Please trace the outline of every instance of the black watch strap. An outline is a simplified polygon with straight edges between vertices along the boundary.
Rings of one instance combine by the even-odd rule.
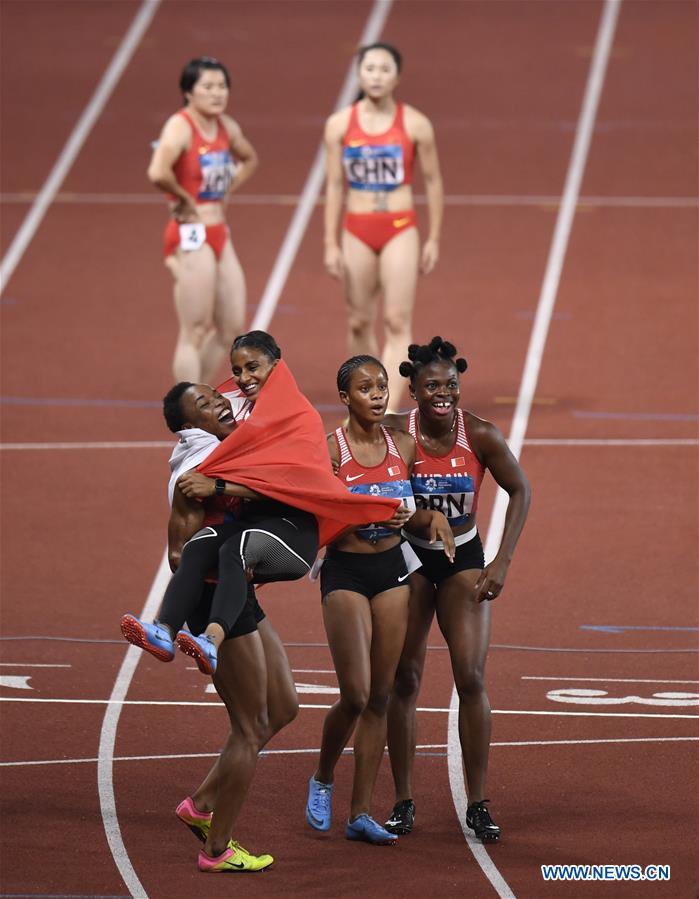
[[[220,496],[225,494],[226,483],[224,479],[217,478],[215,481],[215,494]]]

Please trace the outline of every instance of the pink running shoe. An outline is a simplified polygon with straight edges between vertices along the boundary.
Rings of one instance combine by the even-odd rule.
[[[194,834],[202,843],[206,842],[211,824],[212,813],[200,812],[196,807],[191,797],[186,797],[177,807],[175,811],[178,817]]]

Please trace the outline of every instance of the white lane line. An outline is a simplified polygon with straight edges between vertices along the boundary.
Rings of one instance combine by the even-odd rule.
[[[138,449],[163,448],[172,449],[174,441],[100,441],[88,442],[52,442],[40,443],[36,442],[28,443],[0,443],[0,450],[5,451],[77,450],[114,449]]]
[[[699,680],[656,679],[620,678],[570,677],[537,676],[521,676],[521,680],[554,681],[587,682],[614,683],[641,683],[664,684],[699,684]]]
[[[570,740],[511,741],[491,742],[491,747],[562,746],[569,745],[601,745],[619,743],[654,743],[699,741],[699,736],[672,736],[666,737],[615,738]],[[194,759],[218,758],[219,752],[209,753],[189,753],[127,756],[114,756],[113,762],[192,760]],[[98,758],[71,758],[69,759],[55,759],[12,761],[0,762],[0,767],[27,767],[75,764],[95,764]],[[261,751],[260,756],[315,754],[319,752],[319,748],[299,748],[297,749],[266,749]],[[416,750],[421,751],[433,749],[446,749],[448,744],[425,744],[416,746]],[[348,747],[343,750],[343,754],[353,754],[353,747]]]
[[[538,379],[544,349],[551,320],[574,214],[578,203],[581,183],[620,7],[621,0],[605,0],[575,136],[575,140],[557,218],[530,340],[509,439],[510,448],[516,457],[520,455]],[[458,695],[455,686],[451,696],[448,726],[448,765],[450,785],[455,808],[466,840],[476,859],[501,899],[514,899],[514,895],[482,845],[475,840],[466,824],[467,798],[458,728]],[[502,489],[498,489],[489,525],[485,546],[485,556],[492,560],[499,546],[504,525],[508,496]]]
[[[4,289],[20,261],[94,125],[104,108],[157,10],[160,0],[144,0],[95,91],[84,110],[12,242],[0,266],[0,292]]]
[[[323,155],[319,148],[302,193],[301,200],[293,216],[250,329],[266,329],[272,317],[320,191],[323,174]],[[115,738],[122,705],[115,703],[108,706],[102,728],[99,751],[98,782],[102,815],[111,850],[122,877],[133,896],[146,896],[133,868],[123,843],[117,818],[112,775]],[[375,0],[360,39],[360,45],[372,43],[378,39],[392,4],[392,0]],[[166,550],[162,558],[145,606],[140,617],[152,618],[157,611],[170,576]],[[129,689],[141,652],[135,647],[129,647],[112,692],[112,699],[123,699]],[[338,104],[348,104],[356,88],[355,64],[353,59],[349,66]]]
[[[122,449],[172,449],[173,441],[86,441],[84,442],[13,442],[0,443],[0,451],[20,451]],[[699,445],[699,438],[643,438],[595,439],[545,438],[525,438],[522,444],[526,446],[606,446],[618,447],[627,446],[650,447],[662,446],[666,447],[695,446]]]
[[[0,667],[24,668],[28,667],[33,668],[71,668],[72,664],[61,664],[39,663],[11,662],[0,662]]]
[[[224,704],[216,700],[208,701],[148,700],[124,700],[113,692],[109,699],[89,699],[1,696],[0,702],[79,705],[104,705],[109,707],[105,717],[109,715],[111,709],[117,709],[117,718],[122,707],[150,706],[155,707],[180,707],[221,708]],[[493,709],[490,714],[497,715],[546,716],[559,717],[603,717],[646,718],[699,719],[699,714],[612,712],[600,712],[514,709]],[[417,712],[424,713],[449,714],[452,708],[443,707],[418,707]],[[302,704],[298,707],[305,709],[326,710],[332,708],[329,704],[314,703]],[[133,647],[134,654],[140,651]],[[126,656],[131,653],[131,647]]]
[[[583,196],[578,199],[578,207],[631,208],[696,208],[699,204],[698,197],[684,196]],[[444,201],[446,206],[491,207],[558,207],[561,200],[560,195],[509,195],[445,194]],[[53,204],[84,205],[162,205],[162,198],[154,193],[96,193],[58,192],[53,200]],[[243,193],[233,195],[232,202],[235,206],[296,206],[301,198],[294,194],[259,194]],[[26,204],[32,202],[38,194],[29,191],[12,193],[0,193],[0,204]],[[414,194],[415,205],[426,205],[426,195]],[[316,199],[316,205],[321,205],[321,199]]]

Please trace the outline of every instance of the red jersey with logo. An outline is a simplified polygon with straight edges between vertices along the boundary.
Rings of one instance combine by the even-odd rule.
[[[386,455],[379,465],[369,467],[361,465],[353,456],[343,429],[336,429],[335,435],[339,456],[339,465],[337,476],[352,493],[401,499],[405,506],[414,511],[415,505],[407,467],[389,431],[381,425],[381,429],[386,445]],[[374,542],[380,538],[395,535],[397,531],[374,524],[368,524],[367,526],[356,528],[354,533],[361,538]]]
[[[178,113],[188,122],[192,133],[190,149],[182,153],[172,167],[178,183],[199,203],[219,202],[223,200],[234,178],[235,168],[230,149],[230,139],[221,119],[218,120],[216,137],[211,141],[206,139],[199,130],[193,119],[185,109]]]
[[[381,191],[391,191],[405,184],[411,184],[414,155],[414,144],[405,130],[403,104],[397,103],[394,120],[388,130],[378,135],[367,134],[361,127],[359,120],[359,103],[352,105],[348,127],[343,139],[342,150],[342,160],[349,187],[356,190]]]
[[[408,430],[417,443],[416,459],[411,481],[416,507],[440,511],[446,516],[452,528],[467,524],[472,520],[476,513],[479,491],[486,470],[474,453],[469,442],[465,415],[462,409],[456,409],[456,440],[451,450],[442,456],[431,456],[426,453],[418,437],[418,409],[410,411]]]

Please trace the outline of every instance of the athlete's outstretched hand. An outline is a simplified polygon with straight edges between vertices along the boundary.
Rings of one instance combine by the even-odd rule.
[[[437,241],[431,239],[426,241],[423,247],[421,257],[421,272],[424,274],[428,274],[434,269],[439,257],[439,246]]]
[[[210,478],[196,471],[188,471],[178,479],[177,485],[185,496],[191,499],[204,499],[215,495],[215,479]]]
[[[429,527],[429,543],[433,543],[438,540],[442,541],[444,546],[444,552],[450,562],[454,562],[455,549],[455,545],[453,533],[448,521],[444,514],[435,510],[431,512],[432,516]]]
[[[476,602],[491,601],[499,596],[504,584],[508,563],[501,563],[494,559],[491,563],[484,568],[476,582],[474,589],[475,593],[474,598]]]
[[[341,249],[337,246],[326,247],[324,255],[324,262],[327,272],[333,277],[341,281],[344,275],[344,261]]]

